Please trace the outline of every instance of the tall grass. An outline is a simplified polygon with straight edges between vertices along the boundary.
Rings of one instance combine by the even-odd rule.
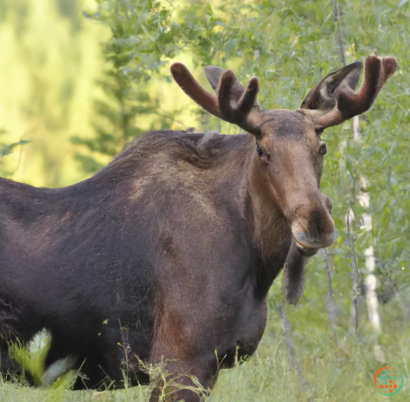
[[[209,402],[254,401],[276,401],[299,402],[311,401],[342,402],[348,401],[361,402],[371,402],[385,401],[385,397],[378,392],[373,382],[375,372],[386,365],[401,371],[405,379],[403,389],[391,399],[406,402],[410,401],[410,331],[405,322],[405,316],[400,306],[401,298],[399,294],[395,299],[380,309],[385,318],[384,333],[378,340],[373,337],[370,329],[363,325],[357,335],[352,335],[347,328],[339,325],[336,336],[330,332],[329,327],[323,326],[312,331],[299,331],[297,322],[292,322],[295,345],[302,374],[302,381],[298,376],[290,361],[285,338],[281,328],[279,314],[272,309],[265,333],[257,352],[249,361],[230,370],[221,371],[217,384],[209,398]],[[76,402],[97,401],[109,402],[132,401],[147,401],[153,386],[140,386],[121,390],[98,392],[92,390],[84,391],[72,391],[73,378],[66,374],[48,388],[31,388],[21,379],[16,378],[13,382],[0,381],[0,401],[15,402]],[[32,370],[40,370],[35,375],[41,379],[41,360],[45,356],[40,348],[24,358],[24,365]],[[156,381],[167,381],[162,365],[147,368]],[[381,345],[386,361],[378,361],[373,349],[376,344]]]

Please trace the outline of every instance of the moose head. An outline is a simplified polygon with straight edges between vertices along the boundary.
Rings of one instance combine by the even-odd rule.
[[[318,249],[330,246],[335,241],[335,226],[331,216],[332,205],[329,199],[320,192],[320,183],[326,146],[321,139],[322,133],[326,128],[337,125],[368,110],[374,102],[379,92],[389,77],[395,72],[397,65],[396,59],[391,57],[381,58],[374,55],[366,57],[364,80],[359,90],[355,92],[363,66],[362,62],[358,61],[329,74],[324,78],[308,93],[300,108],[295,111],[285,110],[264,110],[258,104],[259,80],[255,77],[251,79],[245,89],[241,84],[233,72],[214,66],[205,67],[206,75],[217,96],[205,91],[182,63],[174,63],[171,67],[171,72],[178,85],[201,107],[218,118],[237,125],[253,136],[255,140],[254,154],[259,178],[252,180],[264,180],[271,198],[281,210],[291,230],[295,242],[299,249],[307,253],[313,253]]]

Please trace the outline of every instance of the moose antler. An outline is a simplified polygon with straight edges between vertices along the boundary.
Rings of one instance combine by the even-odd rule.
[[[357,79],[352,79],[356,82],[352,85],[342,85],[334,91],[333,97],[336,99],[336,106],[328,112],[318,118],[316,122],[317,126],[324,128],[337,125],[354,116],[361,114],[370,109],[382,87],[397,69],[397,60],[392,57],[381,58],[375,55],[371,55],[366,58],[365,65],[365,73],[364,80],[358,92],[353,92]],[[360,72],[361,66],[357,65],[356,69]],[[302,108],[306,108],[303,104]],[[351,66],[347,66],[346,69]]]
[[[204,109],[218,118],[222,118],[218,105],[218,102],[215,96],[206,91],[195,79],[185,65],[179,62],[171,64],[170,70],[173,77],[178,84],[185,93],[193,100]]]
[[[246,88],[241,85],[234,73],[230,70],[224,70],[217,67],[207,66],[207,76],[212,68],[219,69],[217,74],[220,78],[216,88],[216,96],[213,95],[206,91],[195,79],[184,64],[178,62],[172,64],[170,70],[175,80],[185,93],[201,107],[218,118],[237,125],[247,131],[254,134],[258,134],[259,130],[258,117],[261,111],[256,101],[259,90],[259,80],[255,77],[250,80]],[[216,85],[216,79],[210,83]]]
[[[392,57],[381,58],[375,55],[371,55],[366,58],[364,80],[358,92],[354,90],[360,78],[363,62],[357,61],[329,74],[318,83],[307,95],[301,106],[305,113],[310,115],[318,129],[322,129],[339,124],[352,117],[365,112],[371,107],[384,84],[397,68],[397,60]],[[195,79],[183,63],[174,63],[171,67],[171,72],[175,80],[188,96],[204,109],[218,118],[237,125],[246,131],[257,136],[261,134],[261,128],[266,121],[272,120],[272,115],[274,111],[262,110],[257,103],[257,97],[259,90],[259,80],[255,77],[250,80],[246,88],[242,86],[233,72],[214,66],[206,66],[205,71],[208,79],[216,94],[215,96],[206,91]]]

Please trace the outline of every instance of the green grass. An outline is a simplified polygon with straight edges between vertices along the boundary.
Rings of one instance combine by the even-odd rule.
[[[311,401],[342,402],[348,401],[361,402],[371,402],[385,401],[386,396],[380,395],[374,385],[373,378],[377,370],[387,365],[400,370],[405,378],[404,386],[399,393],[390,398],[394,401],[410,401],[410,387],[408,381],[410,377],[410,331],[405,324],[397,304],[393,301],[380,309],[385,318],[383,335],[377,339],[364,322],[357,336],[353,336],[346,328],[339,326],[335,334],[331,334],[328,326],[322,325],[320,329],[315,322],[310,329],[299,331],[298,322],[292,321],[292,331],[296,348],[297,357],[303,377],[302,382],[293,368],[289,364],[286,342],[280,324],[278,313],[272,312],[263,338],[256,354],[247,362],[233,369],[221,371],[217,384],[209,399],[210,402],[251,401],[276,401],[299,402]],[[52,389],[30,388],[17,381],[12,382],[0,381],[0,401],[15,402],[77,402],[96,401],[100,402],[145,401],[149,400],[149,387],[136,387],[122,390],[99,392],[91,391],[69,391],[72,378],[66,377],[53,384]],[[378,362],[373,351],[377,341],[386,357],[384,362]],[[34,361],[42,358],[42,353],[33,354]],[[289,315],[292,320],[292,308],[288,307]]]
[[[210,401],[287,401],[292,402],[317,401],[339,402],[352,401],[358,402],[377,401],[383,401],[385,397],[379,394],[374,385],[373,378],[376,371],[385,365],[376,361],[372,349],[372,344],[347,339],[343,339],[340,346],[334,345],[330,339],[317,340],[317,347],[313,351],[306,348],[302,363],[303,380],[301,382],[296,373],[289,367],[286,348],[284,339],[277,347],[276,354],[274,346],[264,342],[251,362],[240,368],[221,375],[214,393],[211,397]],[[398,347],[385,348],[385,352],[395,363],[393,367],[403,367],[403,359],[410,359],[409,348],[405,352],[405,356],[400,355],[402,350]],[[409,401],[409,387],[404,386],[400,393],[394,396],[394,401]],[[306,341],[312,341],[307,334]],[[299,356],[302,354],[299,348]]]

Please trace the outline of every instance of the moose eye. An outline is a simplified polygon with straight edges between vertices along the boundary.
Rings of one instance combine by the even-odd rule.
[[[321,155],[325,155],[327,152],[327,148],[325,143],[322,143],[319,148],[319,154]]]
[[[259,144],[260,143],[256,143],[256,148],[257,152],[260,157],[264,156],[264,153]]]
[[[256,149],[257,153],[261,159],[263,163],[267,164],[270,158],[269,154],[268,154],[265,152],[263,150],[260,146],[258,142],[256,144]]]
[[[323,133],[324,129],[325,128],[316,128],[315,131],[317,136],[319,136]]]

